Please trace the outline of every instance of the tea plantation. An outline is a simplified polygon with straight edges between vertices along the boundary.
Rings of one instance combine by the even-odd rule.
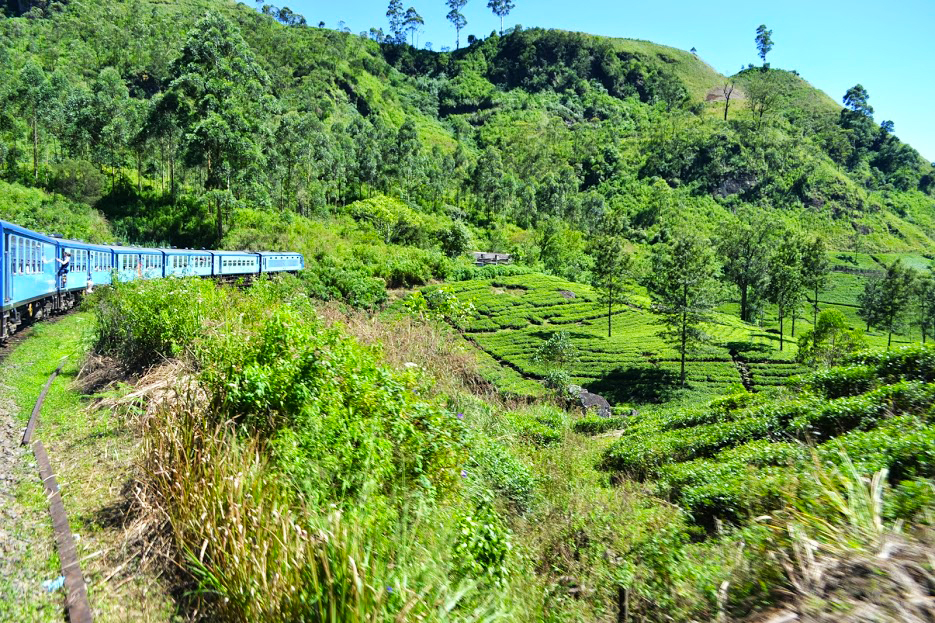
[[[935,350],[925,346],[854,356],[847,365],[811,373],[787,381],[786,386],[757,394],[741,392],[711,401],[705,407],[639,414],[631,418],[625,432],[604,454],[602,468],[650,483],[654,492],[682,506],[700,526],[713,528],[715,519],[741,522],[779,507],[783,495],[794,494],[805,501],[817,483],[808,475],[818,461],[827,465],[851,461],[861,474],[888,468],[890,484],[896,489],[887,513],[892,516],[910,515],[920,493],[928,490],[917,483],[935,475],[935,382]]]
[[[612,403],[659,403],[673,400],[684,401],[719,395],[741,385],[740,360],[751,371],[751,388],[774,386],[803,369],[794,362],[795,346],[788,342],[783,352],[778,351],[778,336],[743,323],[731,315],[719,312],[705,328],[711,339],[703,348],[692,354],[687,370],[688,388],[684,392],[678,388],[678,354],[658,336],[659,324],[649,309],[649,299],[644,289],[631,285],[626,304],[614,306],[611,337],[607,338],[607,309],[590,286],[540,274],[533,274],[458,282],[447,287],[462,300],[472,302],[477,313],[456,323],[465,336],[496,361],[516,373],[491,380],[502,389],[520,395],[529,395],[542,386],[528,379],[543,379],[549,371],[548,363],[535,361],[536,351],[550,336],[560,331],[566,332],[579,353],[577,359],[565,365],[572,381],[606,397]]]

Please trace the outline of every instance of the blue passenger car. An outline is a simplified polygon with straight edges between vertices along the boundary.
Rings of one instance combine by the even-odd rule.
[[[278,252],[261,252],[261,272],[265,273],[278,272],[294,272],[304,269],[304,259],[303,255],[298,253]]]
[[[111,247],[102,245],[96,245],[70,240],[58,240],[57,256],[62,260],[66,252],[70,253],[70,261],[67,270],[64,274],[60,273],[58,287],[69,291],[87,288],[89,281],[94,286],[111,284],[114,265],[114,255]],[[59,267],[61,262],[55,262]]]
[[[114,264],[116,268],[119,282],[126,282],[141,278],[146,279],[160,278],[164,276],[164,255],[159,249],[113,246],[114,258]]]
[[[248,252],[224,251],[214,251],[214,275],[219,276],[253,274],[259,273],[260,259],[260,254]]]
[[[0,300],[3,310],[8,310],[43,298],[55,292],[58,264],[55,260],[57,241],[53,238],[39,234],[0,220],[0,251],[2,258],[0,269]]]
[[[199,251],[179,249],[163,249],[162,251],[165,261],[165,267],[164,276],[174,276],[178,277],[191,276],[212,276],[212,251]]]

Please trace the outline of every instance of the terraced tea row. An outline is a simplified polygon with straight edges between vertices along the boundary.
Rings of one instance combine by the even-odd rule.
[[[602,466],[651,483],[656,492],[682,505],[700,525],[712,527],[715,519],[739,521],[774,510],[784,492],[806,490],[815,483],[799,477],[803,469],[813,468],[812,453],[829,464],[852,461],[863,474],[887,467],[893,487],[913,488],[906,481],[930,478],[935,472],[935,349],[926,347],[855,357],[848,366],[813,373],[793,381],[790,387],[757,394],[743,392],[712,401],[703,408],[667,410],[636,415],[626,420],[626,433],[606,451]],[[810,450],[803,442],[816,444]]]
[[[660,324],[649,310],[650,302],[645,290],[631,285],[626,304],[614,305],[611,337],[607,337],[607,309],[590,286],[546,275],[535,274],[455,283],[446,286],[463,301],[471,301],[476,312],[457,323],[458,328],[489,356],[527,379],[542,379],[549,373],[550,365],[536,359],[536,353],[543,343],[560,330],[566,332],[578,355],[565,369],[574,382],[603,395],[613,402],[660,402],[680,397],[691,400],[722,394],[743,383],[738,362],[749,362],[752,383],[771,387],[803,369],[792,361],[794,346],[781,353],[778,349],[778,336],[743,323],[728,314],[718,314],[704,327],[710,341],[691,355],[687,369],[688,393],[678,390],[679,357],[677,351],[659,336]],[[510,392],[517,389],[516,379],[510,379]]]

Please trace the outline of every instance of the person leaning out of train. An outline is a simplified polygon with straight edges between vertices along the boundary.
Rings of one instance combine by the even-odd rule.
[[[70,268],[71,258],[70,252],[66,250],[64,253],[63,258],[56,258],[60,265],[58,272],[58,274],[61,279],[63,288],[67,284],[66,279]]]

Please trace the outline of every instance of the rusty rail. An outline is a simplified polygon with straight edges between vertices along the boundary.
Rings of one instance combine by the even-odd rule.
[[[46,382],[35,404],[23,435],[22,445],[26,445],[30,443],[38,418],[43,403],[53,381],[62,370],[68,357],[62,359],[62,361]]]
[[[34,455],[38,464],[40,477],[46,490],[55,537],[57,543],[66,594],[65,601],[69,623],[92,623],[93,619],[88,600],[85,580],[81,571],[74,538],[70,528],[60,490],[47,453],[41,441],[31,442],[42,406],[52,383],[64,367],[67,358],[64,358],[45,384],[33,409],[22,440],[23,445],[31,443]]]

